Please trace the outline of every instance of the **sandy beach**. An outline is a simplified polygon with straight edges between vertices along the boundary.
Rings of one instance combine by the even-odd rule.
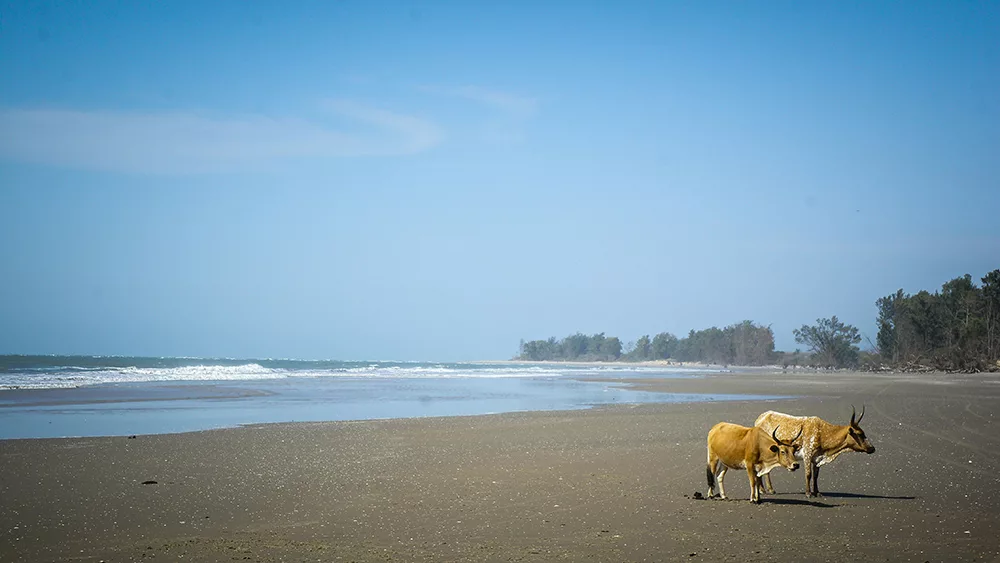
[[[910,375],[749,373],[635,382],[644,388],[681,393],[746,393],[800,396],[789,400],[615,406],[596,409],[464,417],[266,425],[181,434],[128,437],[0,441],[0,561],[401,561],[994,561],[1000,559],[1000,448],[995,422],[1000,400],[1000,375]],[[764,410],[817,415],[846,424],[851,406],[868,409],[862,425],[878,450],[872,455],[848,453],[823,470],[819,485],[824,498],[806,499],[803,473],[778,470],[771,476],[779,492],[752,506],[745,474],[733,471],[726,479],[729,501],[695,500],[692,493],[705,491],[705,436],[718,420],[749,424]]]

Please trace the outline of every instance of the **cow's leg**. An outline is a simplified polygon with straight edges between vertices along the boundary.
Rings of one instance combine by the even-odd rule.
[[[766,473],[763,477],[759,476],[758,474],[757,479],[757,494],[760,495],[765,494],[763,493],[768,492],[764,490],[764,477],[767,477]]]
[[[763,475],[763,482],[766,487],[766,491],[770,494],[776,494],[771,481],[770,473]]]
[[[716,470],[717,470],[718,459],[710,455],[706,469],[706,473],[708,484],[708,491],[705,497],[710,499],[715,496]]]
[[[753,503],[760,503],[759,494],[759,478],[756,474],[752,463],[747,463],[747,469],[751,490],[751,494],[750,501]]]
[[[813,495],[817,497],[822,497],[822,495],[818,489],[818,479],[820,468],[818,465],[813,469],[813,476],[812,487]]]
[[[729,468],[725,464],[719,463],[719,470],[716,476],[718,486],[721,499],[727,499],[724,489],[724,477]]]
[[[812,491],[812,478],[814,467],[814,462],[811,460],[806,460],[805,463],[806,494],[807,498],[813,496]]]

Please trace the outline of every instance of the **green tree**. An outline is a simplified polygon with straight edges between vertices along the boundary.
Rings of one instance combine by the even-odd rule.
[[[944,315],[947,322],[947,347],[945,351],[946,361],[955,367],[973,368],[982,357],[986,331],[985,320],[981,311],[983,303],[982,295],[969,274],[944,283],[940,295]]]
[[[763,365],[771,362],[774,358],[774,343],[773,332],[770,327],[757,325],[748,319],[740,323],[728,327],[723,331],[729,337],[732,362],[738,365]]]
[[[994,270],[982,278],[982,287],[977,287],[971,276],[967,274],[944,283],[939,291],[933,293],[923,290],[911,295],[904,294],[901,290],[876,302],[878,312],[877,321],[878,326],[877,345],[883,361],[902,366],[914,365],[948,370],[955,369],[979,370],[990,367],[1000,367],[995,363],[1000,355],[1000,330],[1000,270]]]
[[[799,329],[793,331],[796,342],[807,345],[814,354],[820,365],[831,367],[852,367],[857,365],[860,350],[856,345],[862,341],[857,327],[840,322],[836,315],[828,319],[817,319],[817,324],[812,326],[804,325]]]
[[[878,312],[877,322],[878,332],[876,338],[876,344],[879,352],[883,359],[895,363],[900,361],[900,345],[898,333],[899,313],[904,304],[906,297],[901,288],[894,294],[881,298],[876,301]]]
[[[695,343],[694,342],[695,330],[690,330],[687,336],[679,340],[675,346],[673,357],[674,358],[680,361],[695,361],[696,357],[696,352],[694,348]]]
[[[600,359],[602,360],[607,359],[604,349],[606,338],[604,332],[595,334],[588,339],[586,356],[590,359]]]
[[[671,357],[675,350],[678,340],[676,336],[668,332],[663,332],[654,336],[652,340],[651,347],[652,358],[657,359],[666,359]]]
[[[610,337],[605,339],[602,344],[602,355],[608,360],[616,360],[620,358],[622,353],[622,344],[618,337]]]
[[[636,341],[634,350],[632,352],[632,357],[631,359],[639,361],[647,360],[651,358],[651,341],[648,335],[644,335]]]
[[[983,315],[985,320],[985,355],[988,362],[1000,367],[996,362],[1000,362],[1000,268],[990,272],[982,278]]]
[[[562,344],[562,358],[572,360],[577,359],[586,354],[588,346],[589,338],[581,333],[578,332],[563,339]]]

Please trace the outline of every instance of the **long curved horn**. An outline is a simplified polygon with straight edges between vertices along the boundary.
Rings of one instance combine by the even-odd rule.
[[[860,416],[858,418],[855,424],[857,424],[859,425],[865,413],[865,405],[863,404],[862,412]]]
[[[850,421],[850,425],[853,426],[856,424],[855,421],[855,417],[856,413],[855,408],[852,404],[852,416]]]
[[[777,430],[780,426],[779,424],[772,433],[772,437],[779,445],[788,446],[792,446],[795,441],[801,436],[804,428],[804,426],[800,426],[800,429],[797,435],[793,438],[791,440],[785,441],[779,439],[776,434]]]

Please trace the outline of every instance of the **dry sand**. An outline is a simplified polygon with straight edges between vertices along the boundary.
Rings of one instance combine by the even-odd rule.
[[[586,411],[531,413],[475,417],[260,426],[174,436],[0,441],[0,561],[748,561],[996,561],[1000,556],[1000,437],[994,424],[1000,401],[1000,376],[821,374],[756,374],[642,382],[652,388],[680,392],[799,394],[804,398],[780,401],[624,406]],[[868,405],[863,426],[878,450],[874,455],[847,453],[822,471],[820,500],[804,497],[804,472],[772,474],[778,494],[765,496],[761,506],[748,503],[749,485],[743,472],[731,471],[726,481],[730,501],[694,500],[691,493],[705,491],[705,437],[711,425],[722,420],[748,424],[764,409],[819,415],[833,422],[846,423],[851,403]]]

